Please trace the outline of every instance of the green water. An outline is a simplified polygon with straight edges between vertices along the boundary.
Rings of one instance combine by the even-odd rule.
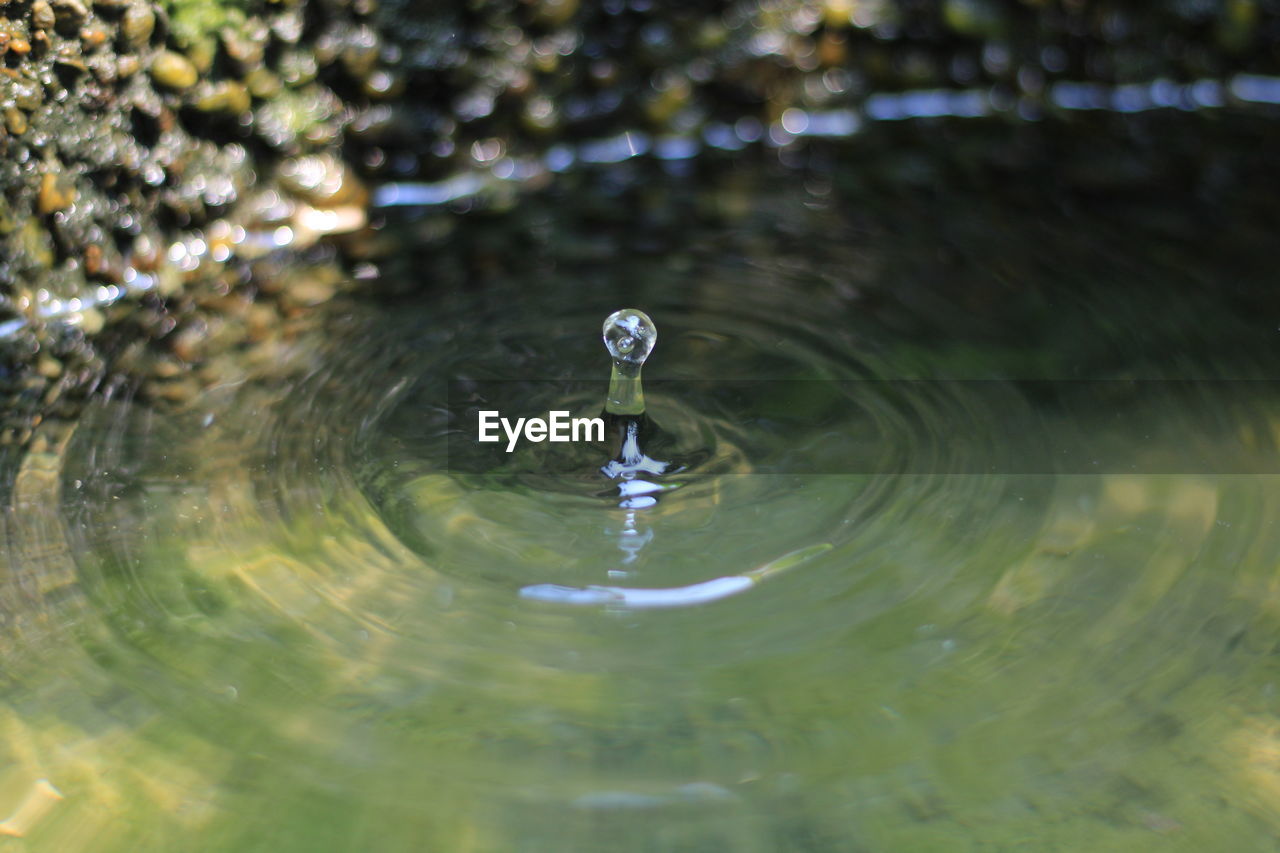
[[[207,364],[208,388],[183,403],[146,402],[124,390],[94,402],[75,424],[46,424],[32,452],[9,461],[0,641],[0,814],[14,850],[873,851],[1270,850],[1280,829],[1279,480],[1273,472],[1280,404],[1271,387],[1216,380],[1268,378],[1277,326],[1258,256],[1236,256],[1229,282],[1213,246],[1194,242],[1202,210],[1171,218],[1167,199],[1140,201],[1110,221],[1046,210],[1029,217],[967,196],[936,217],[926,194],[871,212],[784,175],[743,189],[730,181],[645,208],[629,226],[548,199],[478,223],[410,222],[378,297],[326,306],[297,329]],[[625,304],[644,308],[662,330],[645,370],[648,404],[671,452],[691,460],[653,506],[625,509],[591,447],[501,470],[470,470],[449,455],[448,379],[521,380],[529,411],[603,404],[610,365],[598,338],[602,317]],[[528,585],[678,587],[742,573],[819,544],[807,559],[735,595],[693,607],[645,610],[521,599]],[[1133,400],[1096,383],[1050,403],[1013,380],[1212,380],[1188,388],[1150,384]],[[1051,450],[1097,445],[1097,473],[1055,469]]]

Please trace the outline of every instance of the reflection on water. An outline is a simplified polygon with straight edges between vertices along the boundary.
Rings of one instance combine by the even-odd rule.
[[[0,829],[33,850],[666,850],[1261,849],[1280,831],[1280,721],[1276,683],[1280,479],[1236,473],[1243,452],[1271,471],[1279,418],[1265,385],[1245,409],[1208,395],[1197,404],[1234,443],[1221,467],[1151,475],[1112,465],[1097,473],[946,472],[956,424],[1030,418],[1046,437],[1074,441],[1101,427],[1086,405],[1051,407],[1007,379],[1266,377],[1275,323],[1188,288],[1146,289],[1175,265],[1160,240],[1126,243],[1122,254],[1080,220],[1031,221],[980,210],[895,231],[894,212],[855,215],[830,203],[830,190],[788,181],[744,200],[759,216],[668,233],[657,250],[643,227],[607,243],[585,223],[551,216],[536,226],[557,239],[477,264],[488,274],[450,288],[448,251],[430,246],[413,257],[442,281],[428,296],[332,305],[299,335],[221,357],[216,381],[180,405],[105,394],[74,424],[45,423],[29,454],[7,460],[0,645],[5,690],[0,708]],[[634,301],[663,325],[663,345],[646,364],[648,409],[689,464],[652,482],[680,485],[649,506],[621,506],[598,449],[580,448],[546,467],[477,472],[449,462],[448,381],[574,379],[599,372],[599,318]],[[1205,443],[1185,398],[1154,394],[1108,434],[1138,460]],[[563,606],[526,588],[684,590],[710,583],[742,587],[689,607]],[[974,398],[967,383],[902,383],[891,401],[832,406],[833,379],[993,379],[1004,393]],[[848,465],[859,436],[890,436],[899,424],[905,474]],[[681,384],[780,379],[773,399],[677,393]],[[1176,257],[1192,276],[1217,269],[1209,251]],[[787,465],[821,458],[824,472]]]
[[[711,122],[696,133],[673,133],[654,138],[638,128],[605,138],[554,146],[541,157],[505,157],[477,158],[476,168],[433,182],[393,182],[381,186],[372,200],[377,207],[442,205],[479,196],[507,182],[533,183],[551,173],[562,173],[577,164],[615,164],[645,156],[664,161],[683,161],[696,157],[706,148],[736,152],[761,141],[780,149],[814,138],[851,139],[860,133],[867,122],[892,122],[931,118],[976,119],[1009,112],[1025,119],[1040,119],[1046,112],[1095,111],[1125,114],[1167,110],[1202,111],[1280,104],[1280,78],[1241,73],[1227,80],[1203,79],[1180,85],[1166,78],[1114,86],[1093,82],[1058,81],[1044,95],[1024,95],[1017,100],[1005,91],[985,89],[935,89],[871,94],[862,106],[820,110],[789,107],[767,127],[751,116],[730,124]]]

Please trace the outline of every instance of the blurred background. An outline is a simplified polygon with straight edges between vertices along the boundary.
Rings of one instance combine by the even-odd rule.
[[[16,850],[877,851],[1271,850],[1280,827],[1280,574],[1277,347],[1275,128],[1280,117],[1280,5],[1270,0],[850,0],[775,2],[292,0],[12,0],[0,21],[0,836]],[[610,477],[608,442],[471,464],[465,411],[500,399],[513,416],[599,412],[611,370],[599,324],[619,307],[643,308],[657,324],[645,448],[667,468],[639,480]],[[691,590],[713,580],[730,592],[702,601]],[[667,607],[632,606],[655,588]]]
[[[0,325],[11,405],[3,434],[21,445],[42,398],[93,385],[106,347],[84,344],[105,328],[132,343],[144,337],[209,342],[208,322],[191,304],[229,295],[248,303],[264,290],[254,264],[271,266],[279,252],[334,266],[336,276],[377,280],[388,263],[420,269],[412,251],[426,231],[465,233],[434,238],[432,279],[477,275],[539,243],[519,208],[527,198],[567,216],[563,193],[588,220],[612,216],[643,241],[650,230],[680,233],[689,217],[739,217],[745,205],[708,200],[715,188],[747,186],[772,174],[808,181],[863,229],[885,228],[954,253],[952,273],[980,280],[954,289],[972,295],[1010,279],[978,266],[1031,240],[1054,247],[1075,239],[1158,240],[1168,252],[1216,253],[1214,290],[1247,291],[1239,270],[1267,227],[1271,181],[1266,142],[1277,100],[1277,10],[1265,0],[1149,3],[1039,2],[756,2],[691,4],[540,2],[419,4],[405,2],[149,3],[121,1],[97,4],[13,3],[6,19],[0,220]],[[987,215],[1049,230],[1072,223],[1059,239],[996,235],[1005,225],[976,221]],[[1105,253],[1133,257],[1140,279],[1158,260],[1114,247]],[[953,232],[965,229],[994,243],[971,252]],[[503,230],[521,235],[480,260],[478,243],[504,240]],[[1030,272],[1017,289],[1024,292],[1044,279]],[[257,320],[269,318],[270,300],[258,300]],[[1184,259],[1167,259],[1171,270],[1186,275]]]

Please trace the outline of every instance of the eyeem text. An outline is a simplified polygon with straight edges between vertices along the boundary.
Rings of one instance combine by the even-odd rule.
[[[553,442],[603,441],[605,430],[603,418],[571,418],[569,411],[550,411],[547,418],[518,418],[513,423],[496,411],[482,410],[479,414],[477,441],[482,442],[498,442],[502,440],[498,432],[499,428],[505,433],[507,440],[506,452],[512,452],[521,436],[526,440],[537,443],[545,440]]]

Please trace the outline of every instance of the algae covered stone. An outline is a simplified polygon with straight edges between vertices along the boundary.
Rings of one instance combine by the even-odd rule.
[[[150,70],[153,78],[157,84],[176,91],[182,91],[192,88],[198,81],[199,75],[194,64],[184,56],[172,51],[161,51],[152,62]]]

